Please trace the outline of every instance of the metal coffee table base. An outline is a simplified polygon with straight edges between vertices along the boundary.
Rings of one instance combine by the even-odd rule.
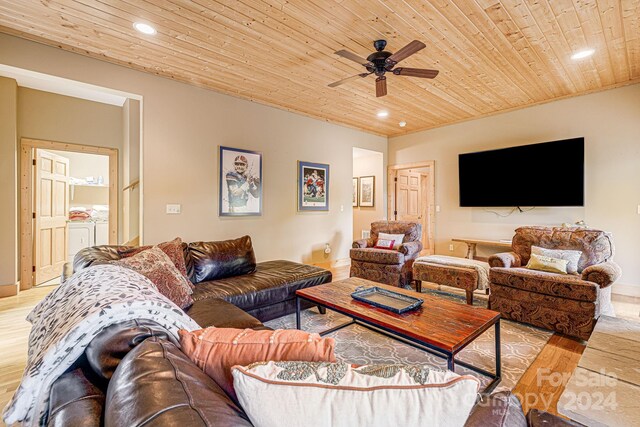
[[[357,318],[336,308],[323,306],[324,307],[351,318],[352,320],[319,333],[319,335],[324,336],[346,327],[356,324],[399,341],[416,348],[446,359],[448,370],[455,372],[455,366],[459,365],[492,379],[492,380],[482,391],[482,393],[489,394],[501,382],[501,361],[500,338],[500,319],[495,324],[495,372],[493,373],[459,360],[455,360],[456,354],[463,350],[466,346],[459,349],[455,352],[449,352],[429,344],[425,343],[403,334],[388,329],[380,325]],[[296,295],[296,329],[301,329],[300,306],[301,299],[306,299]],[[316,300],[312,302],[321,306]]]

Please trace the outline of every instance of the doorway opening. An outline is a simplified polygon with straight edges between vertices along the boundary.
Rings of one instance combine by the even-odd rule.
[[[423,250],[420,255],[430,255],[434,253],[435,205],[435,161],[426,161],[401,165],[393,165],[388,167],[388,196],[387,215],[391,220],[420,222],[422,226],[422,236]]]
[[[118,238],[118,149],[22,138],[21,143],[21,275],[21,289],[48,283],[60,276],[65,263],[73,260],[73,256],[82,248],[99,244],[117,244]]]

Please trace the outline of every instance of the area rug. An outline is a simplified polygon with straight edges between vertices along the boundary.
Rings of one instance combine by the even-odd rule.
[[[446,360],[393,339],[358,325],[352,325],[327,335],[336,340],[335,354],[338,361],[359,364],[385,363],[392,364],[426,364],[442,369],[446,369]],[[551,332],[515,322],[501,320],[502,380],[495,390],[512,390],[526,370],[536,358],[551,336]],[[492,327],[458,354],[456,358],[491,372],[495,370],[494,347],[494,332]],[[315,307],[301,312],[302,329],[311,332],[320,332],[346,322],[348,318],[330,310],[323,316]],[[274,329],[295,329],[295,313],[264,323]],[[455,368],[457,373],[472,375],[479,379],[484,388],[491,380],[487,377],[459,365]],[[465,297],[428,290],[424,293],[436,294],[444,298],[464,301]],[[478,299],[473,305],[486,306],[486,300]]]

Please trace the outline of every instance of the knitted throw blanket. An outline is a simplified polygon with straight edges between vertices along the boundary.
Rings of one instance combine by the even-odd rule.
[[[29,340],[28,360],[21,382],[12,399],[4,409],[3,418],[7,425],[18,422],[25,426],[45,425],[50,389],[54,381],[70,367],[83,353],[93,338],[110,325],[134,319],[144,319],[153,321],[166,328],[178,343],[178,329],[194,330],[199,328],[198,324],[172,302],[158,292],[156,286],[145,277],[131,270],[113,265],[98,265],[81,271],[71,277],[39,303],[27,317],[32,324]]]

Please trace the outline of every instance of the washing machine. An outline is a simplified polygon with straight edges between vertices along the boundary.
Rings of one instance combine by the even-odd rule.
[[[95,222],[91,221],[68,221],[68,261],[72,262],[75,254],[81,250],[81,249],[95,245]]]

